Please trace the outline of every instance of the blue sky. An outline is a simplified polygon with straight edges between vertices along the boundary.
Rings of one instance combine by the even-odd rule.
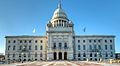
[[[114,35],[116,36],[115,40],[115,44],[116,52],[120,52],[120,29],[120,0],[62,0],[62,7],[65,11],[69,19],[73,21],[76,35]],[[5,38],[3,38],[7,35],[34,35],[32,32],[35,26],[36,29],[36,34],[40,36],[46,35],[46,31],[45,28],[46,24],[51,18],[58,4],[58,0],[0,0],[0,53],[4,53],[5,51]],[[86,28],[86,32],[85,34],[82,30],[85,26]]]

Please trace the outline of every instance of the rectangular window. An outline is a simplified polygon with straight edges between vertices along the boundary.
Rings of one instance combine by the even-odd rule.
[[[40,48],[41,51],[43,49],[41,45]]]
[[[80,50],[80,45],[78,45],[78,50]]]
[[[29,50],[31,50],[31,46],[29,46]]]
[[[40,42],[43,43],[42,39]]]
[[[107,50],[107,45],[105,45],[105,50]]]
[[[92,50],[92,46],[90,44],[89,46],[89,50]]]
[[[89,40],[89,44],[90,43],[93,41]]]
[[[84,44],[83,46],[83,50],[87,49],[86,48]]]
[[[95,44],[94,47],[95,51],[97,49]]]
[[[80,43],[80,40],[78,40],[78,43]]]
[[[113,49],[111,44],[110,46],[110,50],[112,50]]]
[[[35,47],[35,50],[37,50],[37,44]]]
[[[85,43],[85,40],[83,40],[83,43]]]
[[[98,45],[98,49],[100,50],[101,49],[101,45]]]

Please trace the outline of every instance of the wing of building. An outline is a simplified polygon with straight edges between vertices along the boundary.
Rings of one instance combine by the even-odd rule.
[[[84,60],[95,61],[99,61],[100,59],[105,60],[107,60],[111,58],[115,59],[115,44],[114,40],[115,36],[113,35],[81,35],[79,36],[75,35],[74,30],[74,25],[72,21],[68,19],[68,18],[64,10],[62,9],[61,4],[58,4],[58,8],[55,11],[53,15],[51,20],[49,21],[48,22],[46,26],[46,36],[6,36],[6,45],[5,58],[7,63],[15,62],[20,61],[25,61],[50,60]]]

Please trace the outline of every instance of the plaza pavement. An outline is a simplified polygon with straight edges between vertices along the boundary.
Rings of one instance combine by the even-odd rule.
[[[100,63],[94,62],[80,61],[36,61],[32,62],[28,62],[20,63],[6,64],[0,64],[0,66],[120,66],[120,64],[114,64]]]

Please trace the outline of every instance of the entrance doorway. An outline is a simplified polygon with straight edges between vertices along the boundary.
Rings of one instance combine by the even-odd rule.
[[[62,60],[62,52],[59,52],[59,60]]]
[[[55,52],[53,53],[54,59],[55,61],[57,58],[57,53]]]
[[[67,52],[64,52],[64,60],[67,60]]]

